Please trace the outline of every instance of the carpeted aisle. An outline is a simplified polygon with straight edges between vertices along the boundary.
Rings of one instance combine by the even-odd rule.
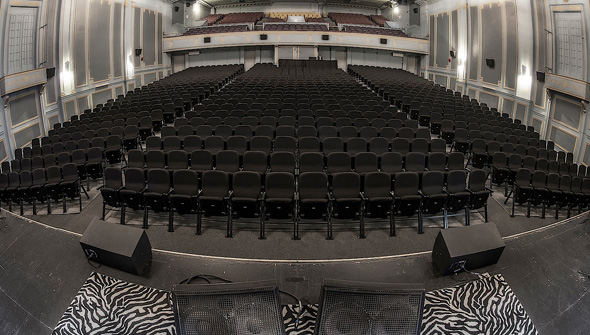
[[[55,335],[77,334],[176,334],[174,319],[168,292],[130,283],[97,273],[92,272],[53,331]],[[486,276],[471,282],[426,293],[423,316],[422,334],[538,334],[528,315],[504,278],[499,274],[491,277]],[[301,312],[298,305],[285,305],[282,310],[288,335],[312,335],[317,313],[317,305],[305,305]],[[295,323],[299,313],[299,324]]]

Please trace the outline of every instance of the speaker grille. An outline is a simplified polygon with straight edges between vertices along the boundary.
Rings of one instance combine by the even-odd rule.
[[[354,287],[355,282],[340,282],[339,287],[331,285],[322,287],[322,304],[317,324],[316,334],[334,335],[361,334],[418,334],[420,329],[423,303],[423,289],[402,289],[389,285],[389,289],[384,289],[383,285],[379,284],[373,289],[368,288],[369,283],[363,283],[362,287]]]
[[[178,285],[173,290],[173,301],[178,333],[182,335],[220,335],[224,334],[265,335],[285,334],[277,286],[268,286],[266,282],[253,282],[251,283],[219,284],[211,285]]]

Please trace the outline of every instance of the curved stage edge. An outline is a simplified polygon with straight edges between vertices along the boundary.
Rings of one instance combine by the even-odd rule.
[[[64,229],[12,214],[2,210],[0,230],[0,307],[8,312],[0,316],[3,332],[19,334],[49,334],[91,272],[95,271],[127,281],[165,290],[184,279],[199,274],[211,274],[235,281],[275,279],[281,288],[296,295],[305,303],[317,303],[323,278],[337,278],[362,281],[391,282],[423,282],[427,291],[455,285],[476,279],[474,275],[466,273],[442,277],[431,261],[430,249],[387,256],[329,260],[297,260],[249,259],[201,255],[156,249],[148,272],[142,276],[136,276],[104,266],[95,269],[88,264],[79,245],[80,233]],[[590,329],[590,296],[586,294],[590,286],[590,257],[588,253],[589,211],[571,218],[513,234],[504,237],[506,248],[498,263],[475,271],[492,275],[501,273],[521,302],[540,334],[587,333]],[[284,303],[293,303],[286,298]]]

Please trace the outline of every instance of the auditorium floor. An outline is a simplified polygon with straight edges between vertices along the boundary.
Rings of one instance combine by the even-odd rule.
[[[324,241],[324,230],[304,231],[301,241],[290,241],[290,230],[269,232],[267,241],[258,241],[255,224],[251,230],[240,230],[234,239],[225,239],[222,228],[207,228],[202,236],[194,236],[193,226],[180,227],[173,233],[167,233],[164,226],[151,225],[148,232],[155,251],[151,267],[145,276],[135,276],[104,266],[95,270],[87,262],[77,241],[91,218],[99,215],[101,203],[97,197],[81,214],[41,216],[33,217],[47,225],[43,225],[3,212],[0,224],[0,334],[49,334],[81,286],[93,270],[128,281],[161,289],[169,290],[173,284],[197,274],[212,274],[236,281],[276,278],[281,288],[296,295],[305,303],[317,303],[323,277],[367,281],[404,282],[423,282],[428,291],[475,279],[474,275],[466,273],[442,277],[430,260],[430,253],[438,228],[430,227],[423,236],[416,234],[415,220],[406,228],[399,228],[397,237],[381,236],[380,230],[370,230],[366,240],[356,240],[356,226],[335,235],[335,241]],[[590,287],[589,225],[586,213],[572,219],[552,224],[555,220],[517,217],[511,220],[500,203],[490,200],[490,222],[495,222],[506,242],[506,248],[498,264],[475,270],[492,274],[501,273],[522,303],[540,334],[587,334],[590,330],[590,299],[587,292]],[[169,252],[162,249],[184,252],[210,251],[213,256],[246,257],[273,259],[268,261],[220,258]],[[385,256],[366,259],[331,261],[323,257],[339,255],[333,258],[349,258],[361,254],[365,256]],[[215,246],[202,249],[198,246],[205,241]],[[248,244],[240,249],[236,244]],[[292,303],[286,296],[283,302]],[[313,247],[315,256],[308,252]],[[304,261],[313,257],[317,261]]]

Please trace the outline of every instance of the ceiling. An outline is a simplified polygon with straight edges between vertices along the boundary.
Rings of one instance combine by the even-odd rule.
[[[343,5],[362,6],[373,7],[377,8],[392,2],[392,0],[329,0],[325,1],[317,0],[301,0],[296,2],[319,3],[324,4],[338,4]],[[266,1],[246,0],[200,0],[200,1],[213,7],[225,5],[229,5],[250,4],[252,5],[257,4],[265,4],[285,2],[294,2],[296,1],[290,0],[270,0]],[[407,4],[410,1],[406,0],[393,0],[396,2],[405,3]],[[166,0],[172,3],[177,2],[185,2],[185,0]],[[190,2],[194,2],[194,0],[189,0]]]

